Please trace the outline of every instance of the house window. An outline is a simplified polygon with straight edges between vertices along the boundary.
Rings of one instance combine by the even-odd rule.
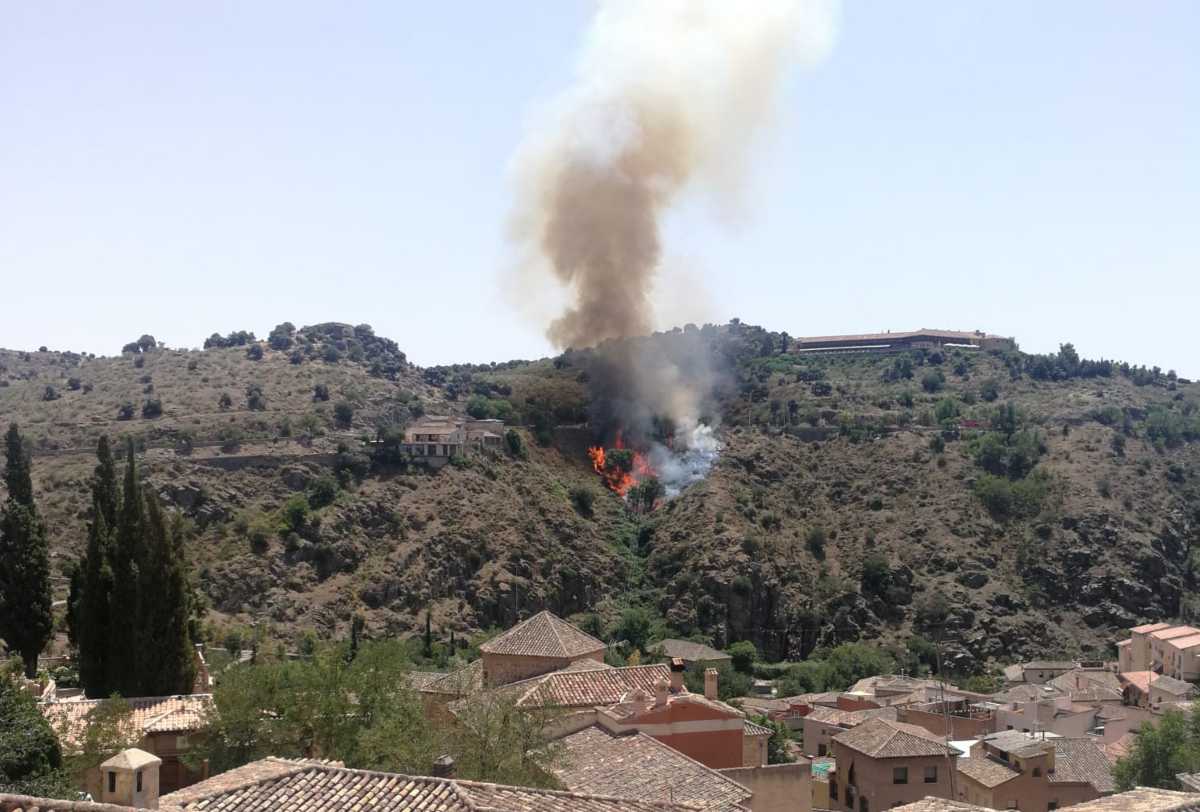
[[[854,790],[852,786],[847,786],[845,792],[845,804],[848,809],[853,809],[855,796]]]
[[[1040,777],[1041,775],[1041,771],[1040,767],[1034,767],[1032,771],[1032,775],[1035,777]]]
[[[140,770],[135,773],[135,791],[139,793],[142,792],[143,784],[143,772]]]
[[[116,772],[111,770],[108,774],[108,793],[115,793],[116,789]]]
[[[938,768],[935,766],[926,766],[924,769],[924,778],[923,776],[924,783],[937,783],[938,779]]]
[[[893,784],[907,784],[908,780],[908,772],[907,767],[897,767],[893,769]]]
[[[838,800],[838,784],[835,779],[834,781],[830,781],[830,786],[829,791],[831,800]]]
[[[854,765],[851,765],[847,777],[847,781],[850,786],[856,786],[856,778],[855,769]]]
[[[869,812],[869,806],[868,799],[864,797],[860,797],[859,802],[859,812]]]
[[[1052,800],[1048,802],[1047,808],[1048,812],[1055,810],[1059,808],[1058,802],[1056,800]]]
[[[818,757],[822,757],[827,755],[827,746],[824,744],[818,744]]]

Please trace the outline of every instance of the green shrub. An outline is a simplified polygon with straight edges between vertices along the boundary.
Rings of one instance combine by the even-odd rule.
[[[246,388],[247,405],[247,409],[260,411],[266,409],[266,400],[261,387],[257,384],[251,384]]]
[[[1039,513],[1048,490],[1048,477],[1040,472],[1015,481],[1006,478],[984,473],[975,481],[974,490],[977,496],[991,515],[999,521],[1033,518]]]
[[[505,442],[509,454],[514,457],[519,459],[523,459],[527,458],[527,450],[520,434],[514,429],[509,429],[505,434]]]
[[[345,428],[351,426],[354,415],[354,407],[347,401],[343,400],[335,404],[333,412],[335,420],[338,426]]]
[[[256,343],[247,348],[246,355],[247,358],[254,361],[258,361],[262,359],[263,355],[263,350],[260,344]]]
[[[924,374],[921,380],[922,387],[926,392],[933,393],[941,391],[944,387],[945,381],[945,377],[941,370],[933,370],[931,369]]]
[[[52,401],[57,399],[61,396],[53,386],[47,385],[43,391],[42,400],[45,401]]]
[[[748,674],[752,673],[754,664],[758,657],[758,650],[752,641],[740,641],[734,643],[725,650],[730,655],[733,667],[738,672]]]
[[[163,411],[161,400],[154,398],[146,400],[143,404],[141,410],[141,416],[146,419],[153,419],[161,416]]]
[[[124,402],[118,407],[117,420],[131,420],[135,413],[135,405],[131,402]]]
[[[584,486],[578,486],[570,489],[569,496],[572,503],[578,513],[582,516],[590,518],[593,514],[593,508],[596,494],[593,488]]]
[[[815,526],[808,529],[805,540],[806,546],[812,555],[818,560],[824,560],[825,556],[826,535],[824,529],[820,527]]]
[[[280,532],[285,534],[289,532],[300,533],[307,525],[310,512],[310,504],[305,494],[295,494],[286,502],[281,511],[280,518]]]
[[[319,383],[313,386],[313,402],[324,402],[330,400],[330,391],[328,385],[323,383]]]
[[[323,474],[312,482],[309,488],[308,497],[310,505],[314,508],[320,508],[333,503],[337,496],[339,486],[336,478],[328,474]]]
[[[226,411],[231,408],[233,402],[231,396],[226,392],[222,392],[218,399],[218,407],[220,411]]]

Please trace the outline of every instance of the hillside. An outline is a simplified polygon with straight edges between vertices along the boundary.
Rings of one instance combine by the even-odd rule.
[[[646,605],[681,635],[702,634],[718,644],[753,639],[772,657],[801,657],[818,645],[856,639],[946,638],[954,667],[970,672],[991,658],[1104,652],[1114,630],[1140,620],[1196,614],[1200,548],[1200,387],[1161,372],[1079,360],[1069,348],[1058,356],[953,351],[947,354],[800,356],[788,351],[787,336],[735,323],[691,332],[718,372],[705,396],[724,448],[709,477],[646,515],[634,515],[594,474],[585,448],[607,434],[602,350],[533,362],[421,369],[364,326],[328,325],[276,332],[263,343],[235,333],[192,352],[145,345],[115,357],[0,351],[0,417],[18,422],[35,447],[35,482],[60,573],[84,546],[94,442],[103,433],[137,443],[148,478],[186,520],[187,548],[210,609],[205,623],[216,640],[226,627],[260,624],[271,637],[289,641],[308,628],[324,636],[343,634],[354,611],[364,611],[373,634],[419,629],[427,609],[443,634],[503,625],[544,605],[563,615],[595,611],[608,623],[628,604]],[[477,454],[439,472],[371,461],[365,442],[422,414],[461,414],[468,408],[519,424],[527,455]],[[314,502],[310,518],[297,533],[281,529],[281,510],[302,491]],[[673,347],[679,332],[645,340]],[[589,512],[579,493],[596,497]]]

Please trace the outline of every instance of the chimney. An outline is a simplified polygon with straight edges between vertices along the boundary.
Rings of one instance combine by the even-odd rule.
[[[711,667],[704,670],[704,696],[708,699],[713,700],[717,700],[719,695],[718,688],[718,671]]]
[[[434,777],[445,778],[454,778],[456,771],[456,765],[453,757],[449,754],[443,754],[433,761],[431,773]]]
[[[672,658],[670,665],[670,688],[672,693],[678,694],[684,692],[684,680],[685,662],[680,658]]]
[[[163,761],[151,753],[135,748],[130,748],[119,753],[101,764],[99,768],[101,784],[101,803],[146,809],[157,809],[159,798],[159,769]]]
[[[669,696],[670,686],[670,682],[663,678],[661,678],[655,682],[655,706],[661,706],[667,704]]]

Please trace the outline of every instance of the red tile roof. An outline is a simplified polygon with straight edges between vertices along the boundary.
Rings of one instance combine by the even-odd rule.
[[[560,739],[564,749],[564,762],[551,771],[570,791],[689,803],[706,810],[733,810],[749,800],[752,794],[749,789],[645,734],[614,735],[595,725]]]
[[[212,704],[212,697],[208,694],[196,694],[164,697],[143,697],[124,700],[131,708],[128,734],[141,736],[153,733],[181,733],[203,729],[206,724],[205,717]],[[40,703],[39,708],[67,745],[74,744],[87,728],[89,714],[105,700],[64,700],[52,702]]]
[[[914,725],[881,719],[872,719],[834,737],[833,741],[869,756],[877,758],[954,755],[958,752],[949,747],[923,728]]]
[[[163,812],[250,812],[260,810],[272,812],[357,812],[364,810],[417,810],[424,812],[652,812],[679,812],[698,808],[689,805],[418,776],[350,769],[334,764],[269,758],[246,767],[236,781],[221,781],[222,775],[160,798],[159,809]]]
[[[1130,629],[1131,633],[1145,634],[1151,632],[1170,627],[1170,624],[1161,622],[1156,622],[1154,623],[1144,624]]]
[[[661,680],[669,680],[670,674],[668,667],[662,664],[656,664],[582,671],[563,670],[529,680],[525,684],[533,683],[518,701],[518,705],[525,707],[588,707],[617,704],[627,694],[639,688],[652,697],[655,692],[655,684]]]
[[[587,634],[548,611],[542,611],[480,646],[480,651],[487,654],[494,654],[562,658],[571,658],[602,651],[607,647],[603,642]]]

